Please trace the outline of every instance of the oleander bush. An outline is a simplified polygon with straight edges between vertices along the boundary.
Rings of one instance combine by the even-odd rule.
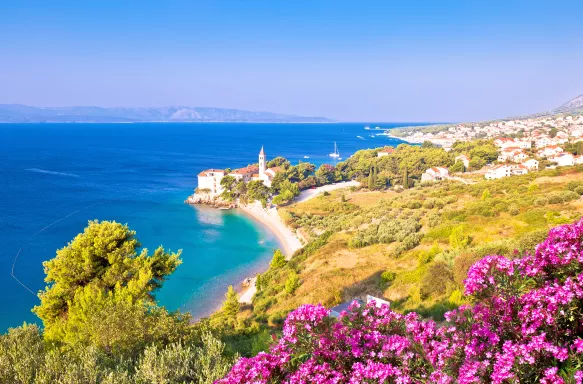
[[[471,302],[445,314],[446,321],[441,323],[422,319],[417,313],[402,314],[392,311],[386,304],[378,307],[373,302],[361,307],[356,301],[337,320],[331,317],[328,309],[320,305],[303,305],[288,315],[283,327],[283,335],[268,353],[259,353],[256,357],[240,359],[225,378],[218,381],[223,384],[240,383],[363,383],[367,382],[400,383],[578,383],[583,381],[583,219],[573,224],[554,228],[536,250],[515,258],[498,255],[486,256],[471,267],[465,280],[465,295]],[[461,293],[453,291],[449,298],[455,302],[462,302]],[[443,311],[448,305],[440,304],[427,311]],[[441,266],[435,272],[443,273]]]

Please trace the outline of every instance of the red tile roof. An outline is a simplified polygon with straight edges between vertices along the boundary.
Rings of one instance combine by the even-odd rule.
[[[246,167],[233,170],[231,173],[234,174],[239,174],[243,175],[248,174],[252,174],[258,172],[258,166],[251,165]]]

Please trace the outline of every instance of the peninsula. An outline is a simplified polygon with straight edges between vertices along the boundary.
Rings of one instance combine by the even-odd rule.
[[[261,123],[327,123],[335,121],[322,117],[309,117],[268,112],[259,112],[235,109],[204,107],[176,106],[160,107],[137,107],[133,108],[115,107],[110,108],[93,106],[47,107],[38,107],[16,104],[0,104],[0,123],[105,123],[134,122],[238,122]]]

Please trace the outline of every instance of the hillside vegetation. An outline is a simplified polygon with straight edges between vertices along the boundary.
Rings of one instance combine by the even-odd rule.
[[[258,290],[252,307],[242,311],[241,321],[274,325],[281,323],[287,313],[300,305],[309,303],[330,306],[368,294],[391,300],[393,309],[404,312],[414,311],[441,320],[444,312],[463,303],[462,285],[469,267],[484,256],[494,254],[511,256],[515,253],[530,250],[545,238],[549,228],[578,219],[583,211],[583,167],[569,167],[492,181],[481,181],[470,184],[452,181],[405,190],[400,193],[393,191],[343,190],[280,209],[281,216],[291,227],[300,228],[311,240],[305,248],[297,252],[289,263],[272,267],[259,277]]]

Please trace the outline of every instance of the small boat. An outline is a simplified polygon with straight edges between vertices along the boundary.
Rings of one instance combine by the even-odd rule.
[[[364,140],[364,137],[361,136],[357,136],[357,138]]]
[[[309,156],[305,155],[304,157],[305,159],[309,159]]]
[[[366,130],[370,130],[370,126],[367,125],[363,128]]]
[[[339,154],[336,142],[334,142],[334,152],[329,154],[330,157],[340,159],[340,154]]]

